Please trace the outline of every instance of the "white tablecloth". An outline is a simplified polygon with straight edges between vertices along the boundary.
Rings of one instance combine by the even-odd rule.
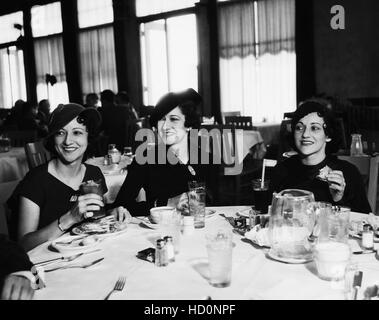
[[[0,182],[7,182],[22,179],[28,171],[28,166],[25,151],[23,147],[14,147],[9,151],[0,153]]]
[[[253,247],[250,243],[242,241],[241,236],[234,234],[233,265],[231,286],[226,288],[214,288],[207,282],[207,254],[205,244],[205,235],[207,230],[232,227],[222,216],[216,215],[207,219],[205,229],[196,229],[193,235],[182,235],[180,252],[176,257],[176,261],[168,266],[159,268],[148,262],[136,258],[136,252],[152,246],[159,232],[155,230],[144,228],[137,224],[131,224],[125,233],[106,240],[98,245],[103,251],[82,256],[75,262],[88,262],[100,257],[106,257],[102,262],[88,269],[67,269],[46,273],[46,288],[38,290],[35,295],[35,299],[103,299],[112,288],[120,275],[126,276],[125,290],[112,294],[111,299],[201,299],[208,295],[215,299],[344,299],[343,288],[337,283],[321,280],[317,275],[314,262],[303,264],[287,264],[268,259],[266,255],[266,250]],[[359,262],[359,269],[364,272],[361,293],[369,286],[379,283],[379,262],[372,253],[365,255],[353,255],[352,260]],[[28,252],[34,262],[59,256],[48,249],[48,242]],[[243,207],[216,207],[217,214],[233,215]],[[354,250],[358,248],[357,240],[350,240]]]

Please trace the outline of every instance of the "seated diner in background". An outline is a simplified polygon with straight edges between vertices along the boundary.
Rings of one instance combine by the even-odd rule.
[[[188,182],[193,181],[205,182],[207,191],[207,205],[211,205],[213,195],[212,191],[217,173],[218,166],[211,164],[201,164],[200,158],[201,152],[196,146],[190,146],[190,129],[199,129],[201,121],[198,109],[202,98],[194,89],[190,88],[184,91],[167,93],[159,100],[150,118],[151,126],[157,129],[158,137],[158,145],[154,145],[155,162],[140,164],[137,152],[134,160],[128,169],[128,174],[112,207],[123,206],[134,216],[143,215],[148,215],[150,208],[157,206],[173,206],[184,210],[188,202],[187,196],[188,188]],[[146,193],[146,201],[140,202],[135,201],[142,187]],[[190,162],[190,151],[196,148],[198,152],[195,163]],[[164,153],[163,157],[165,161],[158,163],[158,155],[162,149]],[[170,163],[169,158],[174,159],[175,164]]]
[[[16,232],[17,238],[25,249],[29,250],[46,241],[57,238],[76,224],[93,215],[93,211],[98,210],[104,205],[102,196],[93,193],[82,195],[79,190],[82,182],[100,180],[105,194],[107,190],[104,177],[99,167],[83,163],[87,147],[101,122],[101,116],[95,108],[85,108],[79,104],[70,103],[57,107],[52,114],[49,123],[49,133],[45,141],[45,147],[52,154],[52,158],[49,162],[31,170],[19,184],[8,201],[9,206],[15,219],[11,223],[11,237]],[[114,215],[121,220],[125,218],[126,210],[118,208],[109,213]]]
[[[279,192],[284,189],[301,189],[313,192],[316,201],[330,202],[332,205],[347,206],[353,211],[364,213],[370,213],[371,209],[367,197],[363,180],[359,171],[354,165],[346,161],[338,159],[333,153],[338,151],[342,134],[336,121],[335,115],[330,111],[322,100],[316,99],[308,99],[299,105],[293,116],[291,123],[292,132],[291,141],[292,147],[299,153],[277,164],[272,173],[270,188],[272,192]]]

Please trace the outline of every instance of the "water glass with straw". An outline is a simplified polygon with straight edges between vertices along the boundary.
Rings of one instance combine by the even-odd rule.
[[[253,187],[253,191],[254,203],[255,207],[261,214],[265,214],[268,210],[268,206],[270,203],[269,180],[265,178],[265,170],[266,166],[269,167],[274,167],[278,161],[267,159],[263,159],[262,173],[260,179],[255,179],[252,181]]]

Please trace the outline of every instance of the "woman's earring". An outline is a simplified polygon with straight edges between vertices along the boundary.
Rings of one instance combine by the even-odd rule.
[[[330,138],[326,138],[326,142],[329,142],[333,139]]]

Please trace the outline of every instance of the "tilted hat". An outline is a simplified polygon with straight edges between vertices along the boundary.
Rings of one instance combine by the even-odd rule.
[[[202,98],[193,88],[189,88],[185,90],[178,92],[170,92],[166,94],[162,97],[160,99],[157,103],[150,117],[150,122],[152,126],[156,127],[157,122],[165,115],[175,108],[179,106],[189,106],[196,107],[202,102]]]
[[[100,126],[102,119],[100,113],[94,108],[85,108],[79,104],[73,103],[59,105],[53,112],[52,112],[48,126],[48,132],[49,130],[48,136],[53,135],[78,116],[82,116],[87,119],[93,124],[95,128]]]

